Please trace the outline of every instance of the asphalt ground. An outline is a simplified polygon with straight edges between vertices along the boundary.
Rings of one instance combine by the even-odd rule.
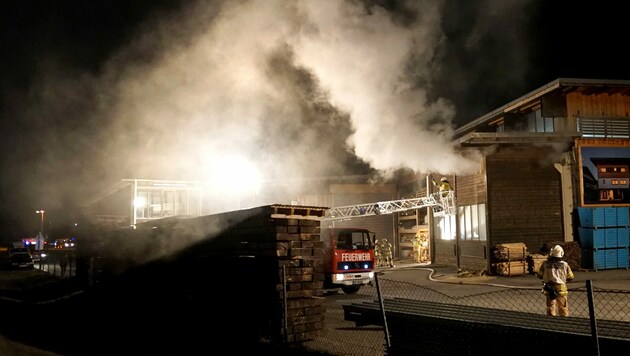
[[[180,284],[174,285],[172,277],[165,282],[156,269],[143,281],[129,275],[109,283],[107,288],[82,290],[73,279],[61,279],[36,268],[28,270],[0,270],[0,355],[17,356],[44,356],[177,355],[194,354],[204,349],[215,350],[220,349],[235,353],[248,353],[252,352],[285,356],[310,355],[328,355],[320,352],[302,349],[298,345],[284,346],[261,342],[250,330],[257,330],[248,324],[248,320],[261,320],[249,313],[264,309],[258,307],[251,295],[252,285],[243,283],[243,290],[232,291],[221,288],[223,284],[215,278],[209,283],[201,284],[208,287],[205,294],[191,303],[178,295],[185,292]],[[224,293],[242,296],[239,298],[224,298]],[[183,276],[177,280],[189,281]]]
[[[488,275],[479,271],[468,271],[446,266],[434,265],[426,263],[417,263],[410,259],[395,260],[395,267],[378,267],[377,272],[381,275],[398,280],[423,285],[435,285],[440,284],[455,291],[462,286],[474,284],[507,287],[540,289],[542,283],[535,275],[529,274],[514,276],[506,276]],[[46,272],[36,269],[31,270],[9,271],[4,270],[0,271],[0,302],[3,307],[13,309],[8,313],[4,312],[3,328],[10,327],[9,315],[14,318],[19,317],[19,310],[22,305],[46,305],[83,293],[67,280],[62,281]],[[580,269],[574,271],[575,277],[571,284],[576,287],[583,285],[590,280],[593,286],[600,288],[616,290],[630,290],[630,271],[626,269],[618,269],[593,271]],[[64,356],[64,353],[56,353],[36,347],[37,343],[32,344],[24,340],[15,339],[0,331],[0,355],[30,356]],[[43,330],[45,323],[38,328]],[[34,331],[36,323],[32,322]]]
[[[524,274],[513,276],[489,275],[482,271],[464,270],[452,267],[427,263],[417,263],[410,259],[402,259],[395,261],[395,267],[378,267],[377,271],[389,277],[408,282],[423,285],[430,283],[469,284],[483,284],[504,287],[532,288],[541,289],[541,280],[537,278],[535,274]],[[586,284],[587,279],[591,281],[592,285],[599,288],[617,290],[630,291],[630,270],[626,269],[591,270],[581,269],[573,270],[575,277],[568,287],[575,287]],[[427,273],[413,273],[414,270],[425,271]]]
[[[21,324],[25,321],[15,320],[20,317],[19,310],[26,307],[31,294],[35,294],[36,290],[47,293],[37,297],[38,301],[42,303],[46,303],[57,297],[58,293],[50,294],[52,291],[44,292],[47,286],[51,286],[59,282],[58,278],[36,268],[27,270],[0,270],[0,304],[5,310],[2,319],[2,324],[10,328],[13,322]],[[20,342],[0,334],[0,354],[10,356],[62,356],[62,355]],[[33,332],[36,333],[36,321],[33,321]]]

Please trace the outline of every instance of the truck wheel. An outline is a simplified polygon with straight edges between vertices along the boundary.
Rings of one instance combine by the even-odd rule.
[[[349,294],[353,294],[358,292],[361,286],[355,285],[351,285],[353,286],[342,286],[341,289],[344,293]]]

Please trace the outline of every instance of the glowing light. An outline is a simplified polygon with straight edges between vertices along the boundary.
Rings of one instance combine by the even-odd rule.
[[[138,197],[136,198],[135,198],[133,203],[134,207],[139,208],[145,207],[146,205],[146,199],[142,197]]]
[[[36,214],[40,214],[41,216],[41,223],[40,232],[43,236],[43,231],[44,215],[45,211],[43,210],[35,210]]]
[[[212,165],[213,169],[211,175],[212,184],[217,188],[225,193],[234,195],[255,193],[259,191],[261,183],[260,174],[255,164],[242,156],[228,156],[226,157],[216,157]]]

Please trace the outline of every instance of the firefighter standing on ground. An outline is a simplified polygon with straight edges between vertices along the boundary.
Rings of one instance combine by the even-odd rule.
[[[381,248],[381,244],[379,240],[377,238],[374,243],[374,254],[376,266],[380,267],[383,263]]]
[[[395,267],[393,261],[392,246],[390,242],[385,238],[380,241],[379,246],[379,250],[381,257],[382,260],[381,265],[383,262],[390,267]]]
[[[568,297],[568,289],[566,283],[574,279],[574,275],[568,263],[562,260],[564,254],[564,250],[560,245],[556,245],[550,252],[548,259],[541,265],[537,273],[538,278],[542,279],[544,283],[552,283],[554,290],[558,293],[556,298],[551,298],[545,290],[547,311],[547,315],[556,316],[569,316]]]
[[[428,237],[426,233],[421,231],[418,231],[415,236],[413,243],[415,259],[416,262],[424,262],[428,260]]]

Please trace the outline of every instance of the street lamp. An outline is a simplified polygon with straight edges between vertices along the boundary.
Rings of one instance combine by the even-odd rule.
[[[41,214],[41,227],[40,232],[42,235],[43,237],[43,229],[44,219],[44,215],[45,211],[43,210],[36,210],[37,215],[38,214]]]

